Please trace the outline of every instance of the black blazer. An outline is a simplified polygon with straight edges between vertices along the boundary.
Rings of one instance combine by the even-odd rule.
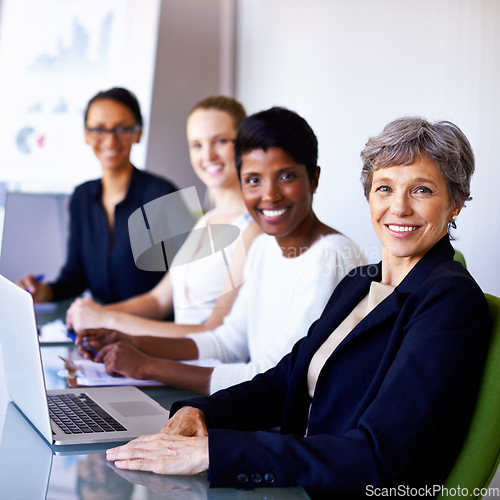
[[[312,356],[335,329],[369,291],[370,283],[381,279],[381,264],[361,267],[347,275],[333,293],[321,317],[312,325],[306,338],[300,340],[276,367],[250,381],[219,392],[210,397],[176,403],[172,408],[173,413],[182,405],[196,406],[205,412],[209,433],[210,466],[209,477],[211,487],[272,486],[302,486],[312,491],[370,493],[370,488],[394,485],[418,487],[442,484],[459,450],[469,419],[489,337],[489,313],[484,294],[461,264],[453,261],[453,249],[447,235],[423,257],[394,291],[352,330],[328,359],[318,378],[314,399],[310,400],[307,388],[307,372]],[[280,432],[249,432],[278,427]]]

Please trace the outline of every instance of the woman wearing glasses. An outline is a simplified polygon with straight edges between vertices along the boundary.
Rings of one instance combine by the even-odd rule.
[[[157,198],[177,190],[171,182],[135,168],[130,161],[131,147],[140,140],[143,122],[139,104],[134,94],[124,88],[113,88],[98,93],[89,101],[84,115],[85,127],[85,140],[92,148],[102,167],[102,178],[84,183],[76,188],[72,196],[70,207],[70,233],[67,260],[57,279],[51,283],[44,283],[33,275],[29,275],[20,280],[18,284],[32,293],[35,302],[55,301],[75,297],[88,288],[97,300],[108,303],[123,300],[151,289],[162,277],[164,273],[143,271],[135,266],[128,234],[128,218],[136,209]]]

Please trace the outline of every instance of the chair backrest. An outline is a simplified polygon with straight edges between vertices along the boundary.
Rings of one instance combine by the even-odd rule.
[[[14,282],[29,273],[44,274],[46,282],[56,278],[60,269],[65,262],[68,231],[68,216],[69,194],[7,192],[5,196],[5,207],[3,229],[0,250],[0,274]]]
[[[459,251],[455,249],[454,258],[453,260],[460,262],[463,266],[465,268],[467,268],[466,262],[463,254]]]
[[[500,460],[500,298],[489,294],[485,294],[489,305],[492,324],[492,334],[475,408],[467,436],[459,455],[443,487],[450,489],[460,487],[462,491],[467,487],[469,498],[482,498],[480,494],[474,495],[474,489],[486,488],[495,474]],[[450,498],[445,495],[441,495],[437,498]]]

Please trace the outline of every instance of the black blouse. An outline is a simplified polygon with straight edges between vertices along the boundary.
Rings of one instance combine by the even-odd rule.
[[[114,232],[110,233],[102,200],[102,184],[100,179],[89,181],[77,187],[73,193],[70,205],[70,235],[68,245],[67,260],[55,282],[48,284],[53,288],[54,300],[61,300],[77,296],[88,289],[96,300],[106,303],[120,301],[145,292],[154,287],[163,276],[164,272],[143,271],[136,267],[133,257],[128,230],[128,218],[136,209],[157,198],[175,191],[177,187],[165,179],[134,168],[126,196],[115,208]]]

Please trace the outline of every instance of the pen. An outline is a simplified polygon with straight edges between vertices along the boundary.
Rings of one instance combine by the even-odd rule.
[[[86,350],[90,352],[94,355],[96,355],[98,351],[97,351],[91,347],[89,343],[84,340],[86,339],[84,339],[81,344]],[[71,328],[69,328],[67,332],[67,336],[74,342],[76,339],[76,335],[75,331]]]
[[[72,378],[75,378],[76,374],[76,372],[80,371],[80,367],[76,365],[73,361],[67,359],[61,356],[57,356],[64,362],[66,370],[68,370],[68,376]]]

